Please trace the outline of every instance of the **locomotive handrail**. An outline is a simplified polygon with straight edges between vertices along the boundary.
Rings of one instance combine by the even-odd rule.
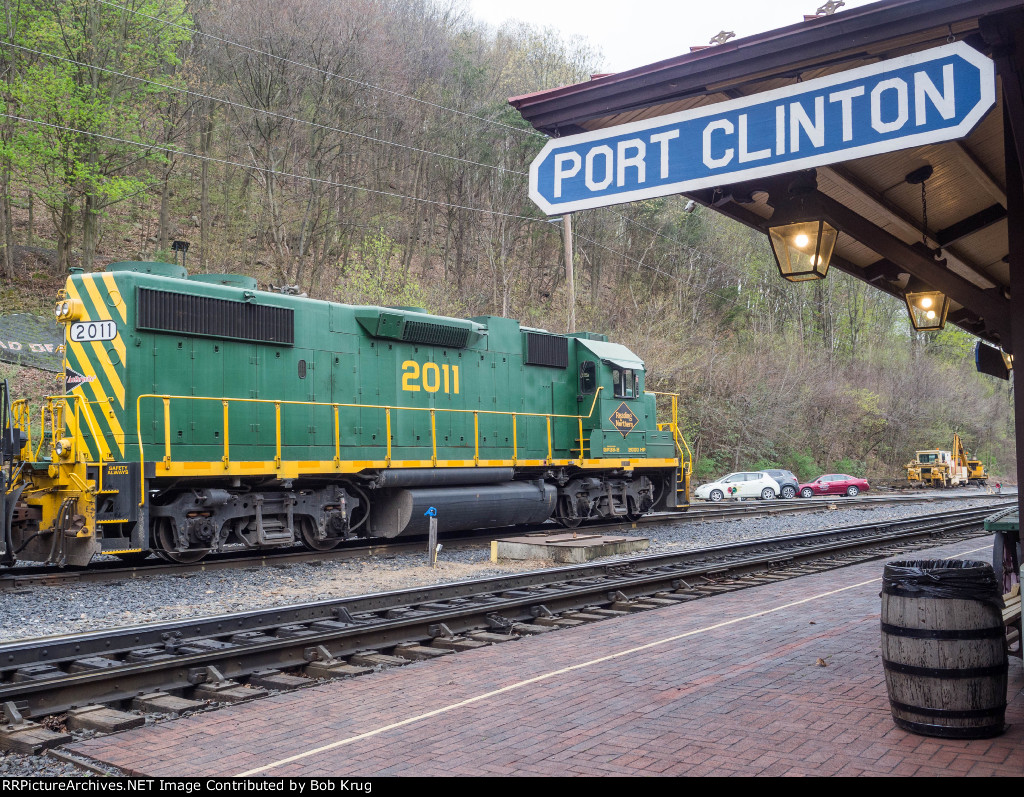
[[[105,444],[106,436],[99,433],[93,412],[89,409],[90,405],[111,407],[109,399],[98,401],[91,401],[82,396],[67,393],[67,395],[47,397],[47,407],[50,416],[51,444],[63,436],[64,420],[63,416],[64,408],[69,401],[73,403],[74,427],[72,434],[72,445],[73,457],[71,461],[78,462],[87,462],[88,458],[84,456],[85,443],[82,428],[83,421],[88,427],[89,432],[96,445],[96,462],[114,459],[108,450],[108,454],[104,456],[101,446]],[[60,412],[54,411],[60,406]],[[45,428],[45,417],[42,424]],[[40,450],[43,442],[41,438]]]
[[[26,434],[26,444],[31,457],[33,450],[32,446],[31,423],[31,408],[28,399],[20,399],[13,401],[11,407],[13,418],[13,423]],[[33,457],[33,461],[37,458]]]
[[[552,418],[577,419],[582,436],[582,421],[593,417],[597,402],[603,387],[597,387],[589,413],[582,415],[445,408],[361,404],[337,402],[319,402],[269,399],[141,394],[136,398],[136,426],[140,460],[140,476],[142,483],[140,506],[145,505],[145,459],[141,425],[141,403],[143,399],[159,399],[163,405],[164,439],[164,468],[171,469],[170,404],[171,400],[206,401],[221,401],[223,408],[224,440],[222,461],[226,470],[230,464],[229,419],[229,404],[233,402],[275,405],[275,467],[280,467],[282,458],[281,423],[281,405],[290,405],[333,408],[334,428],[335,467],[340,467],[340,438],[339,407],[385,410],[386,426],[386,467],[390,467],[392,458],[391,427],[391,411],[429,412],[431,421],[431,463],[437,466],[436,411],[460,414],[474,414],[474,463],[479,464],[479,415],[511,416],[513,427],[513,463],[518,460],[517,422],[519,417],[546,418],[547,458],[553,459]]]
[[[12,404],[12,410],[17,418],[25,422],[26,445],[30,453],[31,461],[39,461],[46,438],[47,423],[49,425],[51,445],[64,436],[63,431],[67,406],[71,402],[74,416],[74,428],[71,432],[73,457],[69,462],[89,462],[88,457],[84,456],[84,437],[81,427],[82,422],[86,423],[89,432],[97,445],[96,462],[114,459],[110,451],[105,455],[100,447],[106,441],[106,436],[101,434],[96,425],[93,411],[88,408],[92,405],[111,408],[110,400],[91,401],[84,397],[73,394],[44,396],[45,404],[42,408],[38,446],[32,451],[31,408],[28,399],[20,399]]]
[[[692,466],[693,456],[686,441],[679,428],[678,417],[678,404],[679,394],[670,392],[646,391],[656,396],[667,396],[671,398],[671,420],[667,423],[657,423],[658,430],[661,431],[666,427],[670,427],[676,446],[679,451],[682,459],[683,448],[685,447],[688,462]]]

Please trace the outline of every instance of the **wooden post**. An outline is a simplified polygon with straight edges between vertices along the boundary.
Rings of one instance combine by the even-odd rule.
[[[1024,221],[1024,178],[1020,153],[1023,135],[1013,124],[1024,127],[1024,90],[1019,80],[1003,78],[1004,95],[1016,89],[1016,102],[1011,102],[1011,97],[1003,101],[1006,106],[1016,105],[1017,113],[1004,111],[1004,125],[1008,222],[1011,337],[1009,346],[1003,345],[1013,353],[1013,368],[1009,376],[1012,381],[1015,406],[1015,430],[1018,490],[1018,518],[1024,517],[1024,491],[1020,486],[1024,468],[1024,231],[1020,226]],[[1004,552],[1004,560],[1014,561],[1014,545],[1020,551],[1021,532],[1006,533],[1003,545],[1011,550]],[[1004,592],[1010,588],[1009,579],[1003,574]],[[1020,564],[1017,560],[1017,580],[1021,581]]]
[[[566,276],[568,299],[568,311],[567,332],[576,332],[575,301],[573,247],[571,214],[563,214],[564,230],[563,234]]]
[[[1021,321],[1024,316],[1024,230],[1020,229],[1024,221],[1024,81],[1021,76],[1024,65],[1024,15],[1018,7],[1008,13],[981,17],[980,33],[992,50],[1002,90],[1008,234],[1008,256],[1010,299],[1008,313],[1010,330],[1007,339],[999,338],[1003,348],[1013,354],[1014,366],[1010,376],[1012,380],[1015,406],[1015,436],[1016,446],[1018,519],[1024,515],[1024,492],[1019,486],[1024,469],[1024,325]],[[995,554],[993,563],[999,576],[1002,570],[1001,557]],[[1004,548],[1010,544],[1005,535]],[[1017,579],[1020,580],[1019,560]],[[1019,545],[1020,530],[1016,537]]]

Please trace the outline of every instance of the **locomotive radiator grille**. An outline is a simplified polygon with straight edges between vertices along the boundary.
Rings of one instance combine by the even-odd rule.
[[[190,295],[139,287],[137,327],[143,329],[258,342],[290,345],[294,344],[294,309],[261,305],[197,295]]]

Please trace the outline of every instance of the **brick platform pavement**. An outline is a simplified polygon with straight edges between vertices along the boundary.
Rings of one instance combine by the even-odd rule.
[[[213,712],[70,745],[73,751],[138,774],[157,775],[575,775],[1024,775],[1024,676],[1019,659],[1010,660],[1009,732],[994,740],[950,741],[914,736],[896,728],[891,721],[878,651],[881,562],[872,562],[526,639],[306,689]],[[937,558],[979,549],[972,558],[988,558],[987,539],[981,538],[919,553],[915,558]]]

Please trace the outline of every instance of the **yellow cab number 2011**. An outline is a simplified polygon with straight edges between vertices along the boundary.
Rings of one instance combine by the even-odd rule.
[[[432,362],[428,362],[421,365],[414,361],[403,361],[402,366],[402,391],[417,392],[423,390],[427,392],[434,393],[441,391],[447,394],[459,394],[459,366],[451,366],[446,363],[439,364]]]

